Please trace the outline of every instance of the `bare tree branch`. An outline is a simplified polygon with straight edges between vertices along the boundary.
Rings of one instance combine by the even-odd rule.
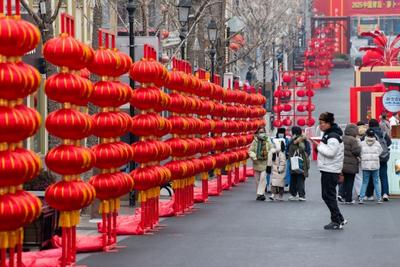
[[[37,25],[43,25],[43,21],[34,11],[25,0],[21,0],[21,4],[28,13],[35,21]]]
[[[53,14],[50,18],[49,22],[47,23],[51,23],[50,24],[54,22],[58,15],[58,14],[63,2],[63,0],[58,0],[58,3],[55,9],[54,10]]]

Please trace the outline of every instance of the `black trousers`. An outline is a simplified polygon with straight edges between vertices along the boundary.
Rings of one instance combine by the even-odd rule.
[[[305,198],[305,178],[303,174],[299,174],[291,173],[290,187],[289,190],[290,194],[295,197],[298,193],[299,195],[299,197]]]
[[[353,174],[343,173],[344,177],[344,181],[342,187],[341,185],[340,195],[344,198],[346,202],[352,202],[353,186],[354,186],[355,174]]]
[[[336,188],[338,183],[338,178],[339,174],[326,172],[321,171],[321,180],[322,198],[330,211],[331,215],[331,221],[333,222],[340,223],[344,221],[344,219],[339,209],[337,202]]]

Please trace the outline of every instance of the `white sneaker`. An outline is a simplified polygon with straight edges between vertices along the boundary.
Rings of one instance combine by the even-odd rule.
[[[367,200],[370,201],[374,201],[374,197],[372,195],[371,197],[367,197]]]
[[[384,194],[383,197],[383,201],[387,202],[388,200],[389,202],[389,196],[386,194]]]
[[[288,200],[291,201],[297,201],[298,200],[297,196],[291,196],[293,195],[289,196]]]
[[[275,200],[275,195],[273,194],[272,193],[269,197],[270,200],[273,201]]]
[[[302,197],[298,197],[300,198],[297,200],[302,201],[306,201],[306,198]]]
[[[377,203],[380,204],[384,203],[383,202],[382,199],[378,199]]]

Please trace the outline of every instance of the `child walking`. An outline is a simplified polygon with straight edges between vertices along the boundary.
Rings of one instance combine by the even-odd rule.
[[[368,129],[366,133],[366,137],[361,143],[361,166],[363,174],[363,181],[360,193],[359,204],[363,204],[363,200],[365,196],[369,180],[372,178],[374,183],[375,192],[378,202],[378,203],[382,203],[380,186],[379,175],[380,161],[379,157],[383,150],[379,142],[376,138],[375,133],[372,129]]]
[[[273,139],[273,146],[270,150],[268,155],[267,172],[269,174],[271,174],[271,193],[270,200],[277,200],[282,201],[283,199],[284,188],[285,184],[286,166],[285,143],[284,139]]]

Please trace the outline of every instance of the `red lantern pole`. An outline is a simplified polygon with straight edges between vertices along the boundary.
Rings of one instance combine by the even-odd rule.
[[[20,19],[19,0],[15,0],[15,14],[12,14],[12,0],[6,2],[7,15],[4,17],[4,0],[0,5],[0,28],[10,30],[0,32],[0,38],[1,42],[0,49],[1,64],[0,69],[2,74],[0,78],[0,160],[0,206],[0,261],[1,266],[14,266],[22,267],[22,250],[23,238],[22,233],[23,227],[33,222],[41,213],[41,201],[30,193],[23,191],[23,184],[37,177],[41,168],[40,157],[24,147],[24,140],[32,136],[38,131],[41,122],[39,114],[34,110],[24,105],[24,99],[37,91],[40,83],[40,75],[38,71],[21,60],[23,55],[36,48],[40,40],[40,31],[33,25]],[[8,265],[7,264],[7,249],[9,252]]]
[[[100,112],[94,115],[94,130],[93,134],[100,139],[99,145],[94,146],[92,150],[96,156],[96,162],[95,167],[100,168],[100,174],[93,176],[89,182],[96,189],[97,197],[101,202],[99,211],[102,215],[102,242],[104,251],[110,251],[116,248],[117,234],[117,219],[120,206],[120,202],[119,198],[129,192],[133,189],[133,179],[127,174],[120,172],[120,167],[128,163],[133,158],[133,149],[127,144],[120,141],[120,137],[130,130],[132,123],[131,118],[126,114],[120,111],[120,106],[129,102],[132,93],[130,86],[119,81],[120,76],[128,72],[132,62],[129,56],[115,49],[115,34],[101,28],[98,33],[99,49],[95,51],[93,61],[89,64],[88,69],[93,73],[101,77],[100,81],[95,83],[93,93],[90,99],[92,103],[100,108]],[[104,44],[102,38],[105,37]]]
[[[95,189],[81,180],[80,174],[91,169],[94,162],[94,156],[87,148],[81,147],[80,140],[90,135],[93,123],[90,117],[85,113],[81,112],[79,107],[86,107],[92,90],[92,84],[79,76],[79,71],[85,67],[92,59],[93,54],[90,48],[74,39],[73,17],[62,13],[62,29],[67,31],[62,33],[58,36],[46,42],[43,49],[44,57],[51,63],[60,67],[61,72],[48,78],[45,85],[46,94],[51,99],[63,104],[63,108],[50,114],[46,120],[46,127],[49,133],[63,140],[62,144],[50,150],[46,156],[46,164],[49,169],[61,175],[63,180],[50,186],[46,191],[45,197],[49,205],[61,211],[59,221],[62,231],[62,249],[61,266],[74,265],[76,249],[75,226],[79,223],[80,217],[79,211],[84,207],[88,206],[95,197]]]

